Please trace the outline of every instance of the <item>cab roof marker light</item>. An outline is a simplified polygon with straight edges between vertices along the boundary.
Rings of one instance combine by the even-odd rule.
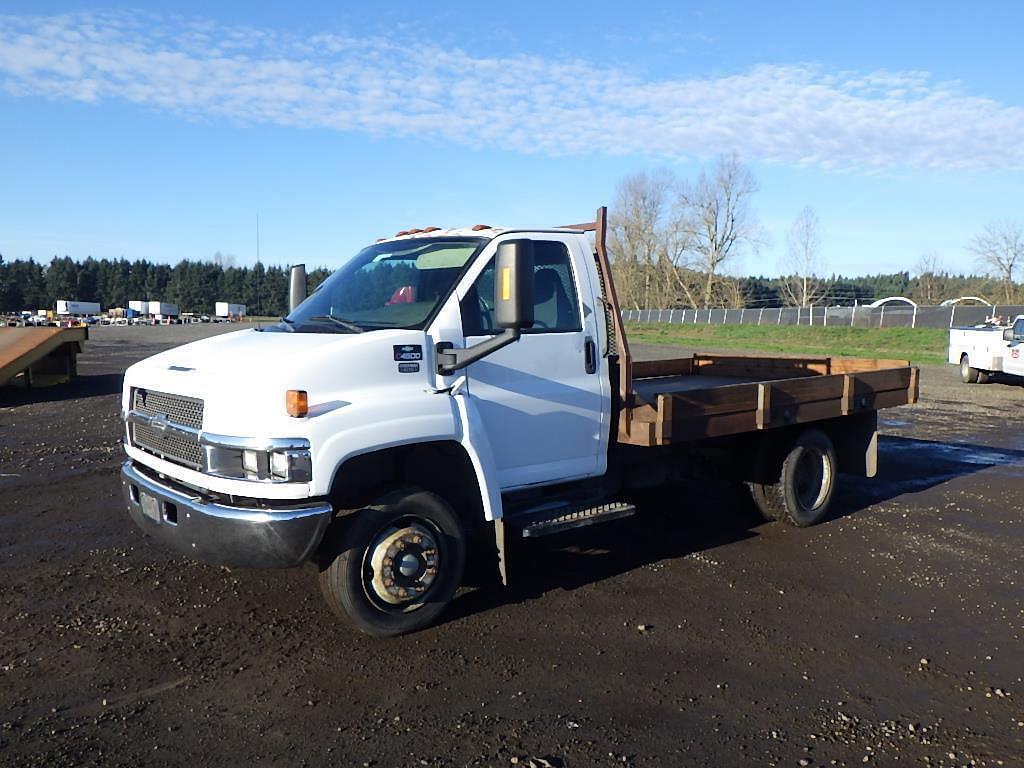
[[[286,409],[289,416],[297,418],[305,417],[308,413],[308,393],[304,390],[288,390],[286,393]]]

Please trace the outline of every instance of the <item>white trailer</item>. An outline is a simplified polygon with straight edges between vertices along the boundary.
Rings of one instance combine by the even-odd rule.
[[[1024,316],[1020,314],[1010,326],[988,325],[969,328],[950,328],[948,359],[949,363],[959,365],[964,383],[987,383],[992,373],[1003,373],[1024,377]]]
[[[180,314],[178,305],[170,303],[157,301],[148,301],[148,314],[158,318],[169,317],[175,317]]]
[[[145,300],[130,300],[128,303],[128,308],[141,316],[149,313],[149,302]]]
[[[96,302],[89,302],[69,300],[57,300],[56,305],[56,311],[58,315],[70,315],[79,316],[94,315],[100,312],[100,304]]]
[[[215,303],[215,315],[218,317],[244,317],[246,314],[246,305],[237,303],[232,303],[220,301]]]

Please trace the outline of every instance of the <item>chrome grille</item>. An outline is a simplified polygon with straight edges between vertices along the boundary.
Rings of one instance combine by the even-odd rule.
[[[203,450],[196,438],[181,436],[157,431],[150,427],[140,424],[132,424],[132,441],[135,446],[175,463],[187,466],[198,470],[202,469]]]
[[[175,463],[201,471],[203,462],[203,450],[196,437],[186,436],[163,430],[159,430],[144,424],[132,423],[131,428],[132,444],[141,449]],[[138,388],[132,392],[132,411],[148,416],[164,415],[168,422],[197,430],[201,429],[203,416],[203,400]]]
[[[170,422],[195,429],[200,429],[202,425],[204,402],[200,399],[137,388],[133,392],[132,406],[133,410],[146,415],[154,415],[161,414],[166,416]]]

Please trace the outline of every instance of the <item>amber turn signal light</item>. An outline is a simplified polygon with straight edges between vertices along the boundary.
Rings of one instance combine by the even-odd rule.
[[[294,417],[305,417],[308,413],[308,393],[304,390],[288,390],[286,393],[286,409],[289,416]]]

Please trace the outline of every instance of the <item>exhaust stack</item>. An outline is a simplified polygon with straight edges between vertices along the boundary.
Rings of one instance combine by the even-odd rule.
[[[298,264],[291,267],[290,277],[289,298],[289,312],[293,311],[307,297],[307,284],[305,264]]]

